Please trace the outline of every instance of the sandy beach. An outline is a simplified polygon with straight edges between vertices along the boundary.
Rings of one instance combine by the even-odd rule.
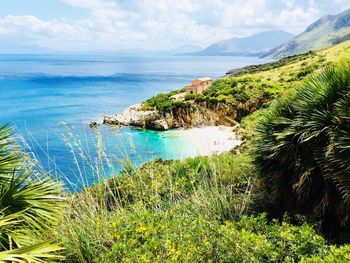
[[[193,147],[195,147],[198,155],[203,156],[207,156],[215,154],[220,154],[229,151],[243,142],[237,139],[233,131],[233,127],[221,126],[207,126],[205,127],[195,128],[180,130],[175,131],[181,136],[184,136],[189,139],[193,143]]]

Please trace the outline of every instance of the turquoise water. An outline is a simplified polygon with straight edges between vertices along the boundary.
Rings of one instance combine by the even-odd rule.
[[[206,76],[215,78],[224,75],[227,70],[245,65],[266,62],[255,58],[225,57],[139,56],[140,57],[125,56],[51,55],[0,55],[0,104],[1,122],[8,122],[16,128],[16,132],[24,137],[30,149],[34,153],[45,169],[79,186],[82,177],[89,185],[95,180],[90,167],[84,160],[86,154],[91,161],[97,158],[96,150],[97,138],[102,137],[103,148],[108,156],[113,156],[113,169],[120,169],[118,161],[127,157],[136,164],[155,158],[169,159],[192,156],[197,152],[188,139],[174,136],[174,133],[146,131],[126,127],[118,129],[101,126],[101,137],[91,130],[88,125],[91,120],[101,121],[103,116],[121,112],[126,107],[144,100],[155,94],[183,87],[194,78]],[[82,148],[85,152],[80,154],[78,148]],[[74,161],[74,152],[79,166]],[[70,145],[76,150],[72,153]],[[71,131],[75,136],[70,137]]]

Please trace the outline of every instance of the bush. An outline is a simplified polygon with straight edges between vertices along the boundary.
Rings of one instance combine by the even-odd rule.
[[[200,210],[193,211],[185,204],[174,205],[172,209],[165,211],[147,209],[140,203],[127,212],[119,212],[111,226],[114,231],[114,244],[111,250],[103,258],[103,262],[229,262],[298,262],[302,259],[315,255],[323,255],[326,247],[325,241],[321,236],[317,235],[311,226],[304,224],[298,227],[285,222],[280,225],[276,222],[269,224],[264,215],[253,217],[244,216],[236,222],[228,221],[223,223],[206,218]]]
[[[329,250],[328,249],[324,256],[317,255],[310,258],[305,259],[301,262],[308,263],[329,263],[346,262],[350,262],[350,245],[346,245],[341,247],[331,246]]]
[[[171,112],[173,108],[173,104],[174,100],[172,99],[170,94],[163,94],[161,93],[149,99],[145,102],[142,105],[142,109],[145,110],[154,110],[156,109],[162,112]]]
[[[273,103],[269,109],[265,111],[256,129],[256,139],[253,152],[255,165],[259,170],[259,175],[262,186],[272,204],[271,211],[280,216],[286,211],[293,214],[300,213],[322,221],[324,230],[329,234],[333,231],[340,233],[339,227],[350,224],[350,183],[349,179],[350,163],[350,63],[345,61],[337,67],[328,69],[321,74],[313,76],[303,83],[295,94]]]
[[[185,96],[185,100],[195,100],[197,102],[204,101],[205,99],[205,97],[201,94],[188,94]]]

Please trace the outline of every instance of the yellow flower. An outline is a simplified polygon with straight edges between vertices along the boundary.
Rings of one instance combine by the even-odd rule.
[[[168,250],[168,254],[171,255],[172,255],[176,253],[176,249],[175,248],[171,248]]]
[[[142,255],[140,258],[141,261],[144,262],[149,262],[149,260],[144,256],[146,255]]]
[[[137,233],[141,233],[145,231],[147,229],[146,226],[143,225],[143,226],[138,227],[136,230]]]
[[[143,202],[144,201],[140,200],[136,203],[136,206],[143,206]]]
[[[225,225],[229,227],[230,227],[234,224],[230,221],[225,221]]]

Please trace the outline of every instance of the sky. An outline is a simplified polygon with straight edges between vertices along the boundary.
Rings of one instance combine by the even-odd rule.
[[[350,7],[350,0],[210,0],[9,0],[0,0],[0,53],[33,52],[47,51],[68,52],[84,52],[101,51],[110,52],[135,49],[152,50],[172,49],[185,45],[195,45],[203,47],[221,40],[233,37],[240,37],[263,31],[280,29],[295,34],[301,33],[308,25],[324,15],[339,13]]]

